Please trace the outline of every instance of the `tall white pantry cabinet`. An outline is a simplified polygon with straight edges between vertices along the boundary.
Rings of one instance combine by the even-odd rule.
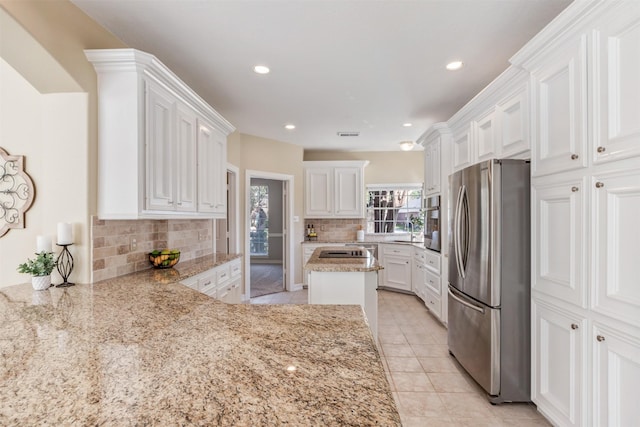
[[[640,379],[640,178],[640,1],[576,1],[511,60],[530,72],[532,125],[532,398],[542,413],[558,426],[640,426],[640,405],[637,396]]]

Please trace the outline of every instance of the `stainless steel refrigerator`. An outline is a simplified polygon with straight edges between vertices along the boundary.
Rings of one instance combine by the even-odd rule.
[[[450,175],[449,261],[448,314],[448,339],[449,351],[488,394],[491,402],[530,401],[530,166],[527,160],[488,160]]]

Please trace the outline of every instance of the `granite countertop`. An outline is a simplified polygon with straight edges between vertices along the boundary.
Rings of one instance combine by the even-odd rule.
[[[362,272],[377,271],[383,268],[375,257],[361,258],[320,258],[321,251],[328,250],[336,250],[338,251],[346,249],[343,247],[322,246],[315,249],[312,255],[307,263],[304,267],[305,270],[321,272]],[[353,246],[348,249],[356,250],[358,247]]]
[[[311,425],[357,425],[400,426],[400,420],[386,379],[378,352],[359,306],[300,305],[227,305],[175,282],[200,271],[210,261],[212,268],[221,258],[213,257],[208,262],[180,263],[180,269],[150,270],[96,283],[38,291],[25,284],[0,289],[0,350],[3,360],[1,365],[0,425],[211,425],[234,426]]]

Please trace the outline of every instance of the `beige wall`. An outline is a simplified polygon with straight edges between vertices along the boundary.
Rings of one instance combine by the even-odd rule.
[[[246,184],[246,171],[248,170],[293,176],[294,183],[292,191],[293,195],[293,215],[300,218],[299,222],[294,223],[294,227],[292,239],[294,243],[294,277],[293,283],[302,283],[302,275],[300,247],[299,243],[304,239],[303,230],[303,169],[302,165],[303,153],[302,147],[282,142],[245,134],[231,137],[229,154],[238,149],[240,173],[240,222],[241,227],[240,234],[241,242],[245,242],[247,225],[246,215],[247,195],[245,190]],[[233,159],[229,158],[231,164]]]
[[[365,169],[364,177],[365,185],[370,184],[403,183],[422,183],[424,179],[424,151],[418,150],[407,152],[400,151],[390,152],[353,152],[335,151],[307,150],[304,154],[304,161],[337,160],[368,160],[370,163]]]
[[[0,239],[0,287],[28,281],[28,276],[20,275],[15,271],[18,264],[34,254],[37,234],[55,236],[57,222],[72,222],[74,226],[74,245],[71,249],[75,259],[75,268],[70,280],[87,283],[90,279],[91,261],[89,236],[90,216],[96,210],[97,120],[97,89],[95,72],[84,56],[83,48],[123,47],[122,43],[67,1],[14,1],[0,0],[0,67],[0,145],[11,154],[26,155],[26,166],[36,186],[36,198],[26,218],[27,228],[12,230]]]

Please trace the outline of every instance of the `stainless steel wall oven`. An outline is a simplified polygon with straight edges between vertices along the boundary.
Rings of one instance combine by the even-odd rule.
[[[425,209],[424,232],[424,246],[429,249],[439,252],[441,247],[440,242],[440,196],[434,196],[426,198]]]

